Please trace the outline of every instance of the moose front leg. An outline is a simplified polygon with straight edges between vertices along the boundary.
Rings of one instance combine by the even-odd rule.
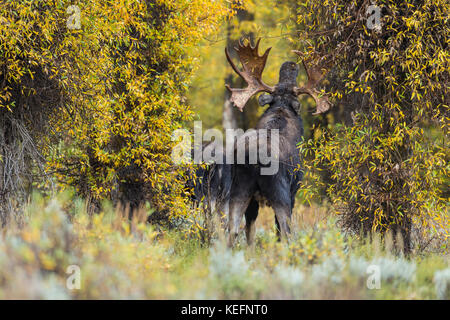
[[[250,197],[242,199],[242,197],[238,198],[233,198],[230,202],[229,231],[228,247],[234,247],[236,239],[239,233],[240,229],[240,224],[242,220],[243,215],[247,208],[250,201]]]
[[[253,198],[250,202],[249,206],[245,212],[246,227],[246,235],[247,243],[249,246],[253,244],[255,235],[255,230],[256,226],[255,225],[256,219],[258,215],[259,205],[258,201]]]
[[[273,208],[275,212],[275,217],[277,224],[277,233],[279,240],[284,239],[285,239],[289,240],[290,232],[292,209],[290,205],[284,204],[285,205],[278,204],[273,207]]]
[[[275,219],[277,230],[277,236],[280,241],[283,238],[288,238],[290,234],[292,207],[293,202],[291,192],[291,186],[289,177],[290,173],[281,166],[279,173],[273,176],[267,176],[260,178],[258,182],[260,189],[264,191],[263,195],[268,201],[275,214]]]

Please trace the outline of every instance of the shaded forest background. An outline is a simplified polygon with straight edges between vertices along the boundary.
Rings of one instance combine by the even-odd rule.
[[[174,141],[170,138],[175,129],[191,126],[193,120],[201,119],[204,128],[252,128],[262,110],[253,99],[241,114],[231,105],[223,85],[242,86],[242,80],[235,77],[224,56],[223,49],[233,47],[243,37],[251,40],[262,38],[264,47],[273,46],[264,78],[265,83],[275,83],[281,62],[295,59],[291,49],[300,50],[308,61],[327,72],[321,89],[330,96],[335,107],[324,116],[311,116],[311,100],[302,99],[301,115],[305,123],[305,142],[298,148],[305,160],[303,169],[307,173],[298,196],[303,203],[331,201],[345,229],[357,233],[384,232],[391,230],[401,235],[409,248],[413,226],[448,238],[448,172],[449,6],[447,1],[379,1],[381,25],[375,29],[368,27],[370,1],[274,1],[264,0],[244,1],[123,1],[9,1],[1,4],[0,63],[0,160],[0,211],[3,225],[13,218],[21,220],[21,206],[29,201],[32,190],[50,194],[70,187],[88,202],[90,212],[98,212],[104,199],[134,211],[146,206],[152,209],[151,220],[174,226],[191,216],[188,190],[184,187],[193,167],[174,166],[170,158]],[[69,28],[69,19],[79,19],[79,28]],[[67,11],[72,4],[78,6],[80,16],[73,10]],[[299,82],[305,81],[305,74],[300,74]]]
[[[448,0],[245,0],[13,0],[0,2],[0,299],[450,299],[449,218],[449,134],[450,6]],[[301,114],[305,127],[305,138],[299,146],[305,175],[300,187],[292,218],[292,234],[289,241],[278,241],[271,208],[260,208],[254,247],[247,247],[242,235],[234,249],[226,248],[225,231],[215,227],[219,222],[201,207],[193,206],[187,186],[196,167],[172,163],[171,154],[177,141],[171,137],[176,128],[192,129],[194,120],[202,121],[203,129],[251,128],[264,109],[258,106],[254,97],[241,113],[229,103],[225,83],[237,88],[244,85],[225,61],[224,47],[232,49],[240,38],[261,39],[260,50],[272,47],[263,79],[268,84],[276,84],[280,65],[286,60],[301,62],[290,50],[297,49],[308,63],[326,74],[319,87],[334,105],[328,113],[313,116],[313,100],[301,96]],[[297,82],[303,83],[307,80],[303,68]]]
[[[201,47],[203,62],[195,77],[188,97],[204,126],[222,128],[251,128],[263,110],[253,98],[241,114],[237,109],[229,109],[228,94],[222,87],[226,83],[238,88],[244,83],[234,76],[224,57],[223,48],[236,46],[236,41],[242,37],[251,39],[262,38],[265,47],[273,47],[263,78],[266,83],[274,83],[277,78],[278,68],[285,61],[296,59],[291,49],[303,51],[306,60],[311,61],[329,72],[321,85],[333,97],[334,107],[322,116],[312,116],[313,103],[310,98],[302,98],[301,116],[305,125],[305,142],[300,148],[305,160],[306,177],[299,192],[299,200],[305,203],[328,201],[333,202],[345,229],[366,234],[375,231],[393,230],[400,233],[408,248],[412,229],[431,230],[448,235],[448,156],[449,48],[448,2],[413,2],[381,1],[377,4],[380,19],[379,26],[368,28],[375,14],[374,4],[369,1],[328,1],[322,4],[311,1],[254,1],[246,2],[245,9],[238,10],[236,16],[224,26],[218,35],[203,42]],[[303,72],[299,77],[299,84],[307,80]]]

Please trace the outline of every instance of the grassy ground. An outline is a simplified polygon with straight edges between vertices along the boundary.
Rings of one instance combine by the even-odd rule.
[[[106,207],[101,214],[90,217],[86,212],[83,202],[71,200],[68,196],[60,196],[56,199],[45,200],[36,196],[29,206],[23,227],[10,225],[2,230],[0,238],[0,299],[22,298],[27,299],[124,299],[332,299],[450,299],[450,265],[445,242],[440,242],[427,250],[415,250],[409,258],[392,254],[392,240],[381,241],[376,235],[371,240],[343,235],[326,206],[297,207],[294,216],[292,240],[288,243],[277,243],[273,226],[273,212],[268,208],[263,209],[257,223],[257,240],[254,247],[248,248],[243,237],[235,250],[228,250],[221,234],[208,245],[194,238],[190,238],[181,230],[157,230],[144,223],[146,211],[136,215],[130,223],[121,210]]]

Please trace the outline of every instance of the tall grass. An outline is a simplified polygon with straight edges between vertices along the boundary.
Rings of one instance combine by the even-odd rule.
[[[128,211],[105,204],[100,214],[88,215],[83,201],[75,200],[68,193],[49,199],[34,196],[26,211],[25,220],[21,226],[10,224],[0,231],[0,299],[7,299],[203,299],[418,299],[449,299],[450,281],[449,255],[444,252],[423,252],[404,257],[376,236],[364,239],[344,234],[340,231],[326,206],[296,207],[293,225],[294,234],[289,242],[278,242],[273,227],[273,213],[267,209],[262,210],[258,223],[257,241],[254,247],[247,247],[243,238],[234,250],[227,249],[223,235],[214,238],[209,245],[181,230],[158,230],[146,223],[147,211],[143,210],[128,220]],[[380,289],[370,289],[367,283],[371,275],[369,266],[377,266],[380,277]],[[80,289],[73,286],[74,270],[79,270]]]

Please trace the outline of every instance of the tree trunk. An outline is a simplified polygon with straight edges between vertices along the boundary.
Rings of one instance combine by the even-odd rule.
[[[232,129],[241,128],[245,130],[252,128],[256,124],[257,118],[258,105],[254,99],[250,100],[245,107],[243,112],[241,112],[231,103],[230,99],[231,95],[226,88],[223,110],[222,124],[223,129]],[[233,26],[228,22],[227,37],[226,45],[231,56],[235,61],[239,59],[236,54],[234,48],[238,46],[239,40],[242,37],[250,38],[250,40],[254,42],[254,37],[253,33],[246,33],[244,32],[240,33],[238,39],[234,39],[233,34],[232,36]],[[244,80],[239,77],[238,75],[234,74],[231,68],[229,68],[230,72],[225,76],[225,83],[234,88],[242,88],[247,86]],[[243,21],[250,21],[254,20],[254,15],[245,10],[238,10],[236,15],[239,24]]]

